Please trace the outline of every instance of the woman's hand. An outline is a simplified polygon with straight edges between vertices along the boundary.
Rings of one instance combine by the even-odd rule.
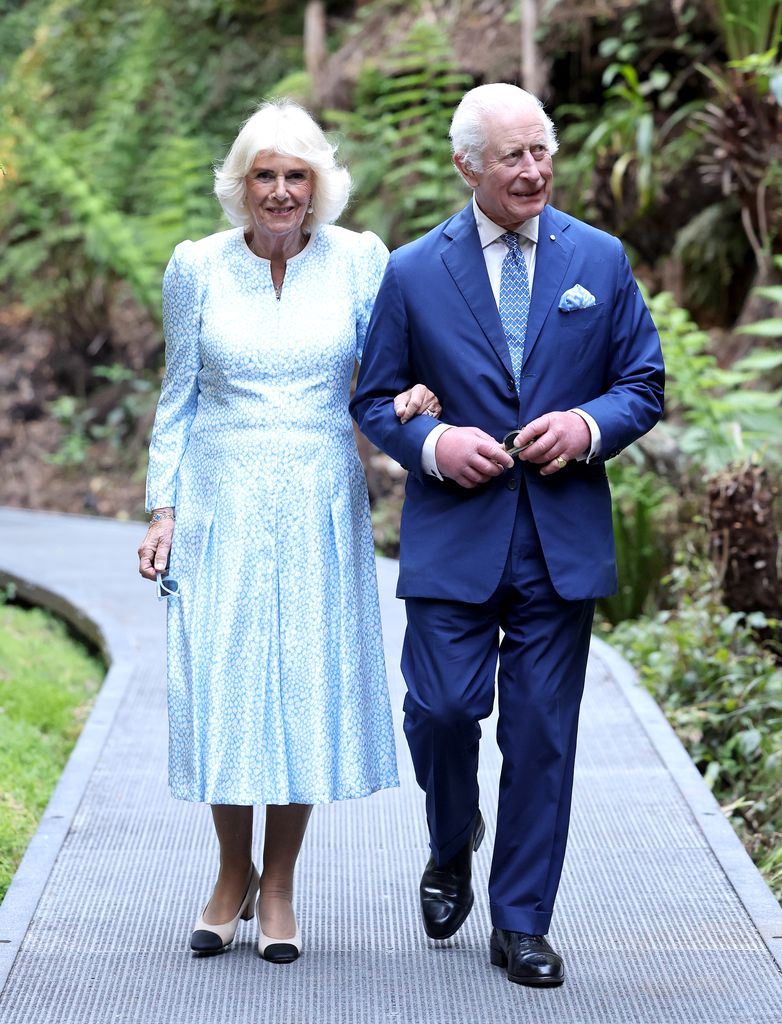
[[[139,573],[143,578],[154,581],[158,572],[163,572],[167,565],[173,537],[175,523],[173,518],[165,518],[155,522],[151,522],[148,527],[147,532],[138,550],[139,564]],[[158,509],[154,511],[173,513],[174,509]]]
[[[398,395],[394,400],[394,409],[396,414],[400,419],[402,423],[406,423],[416,415],[426,414],[437,418],[441,415],[442,409],[440,402],[436,395],[423,384],[417,384]]]

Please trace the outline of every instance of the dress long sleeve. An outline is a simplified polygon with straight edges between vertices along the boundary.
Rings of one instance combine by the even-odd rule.
[[[362,357],[365,337],[374,304],[389,257],[388,249],[377,235],[368,231],[361,234],[356,255],[356,358],[360,362]]]
[[[198,377],[202,365],[200,349],[201,291],[192,242],[186,241],[177,246],[165,272],[163,284],[163,322],[166,345],[166,366],[151,439],[147,480],[146,510],[176,505],[177,491],[177,474],[187,444],[190,428],[196,413],[199,392]]]

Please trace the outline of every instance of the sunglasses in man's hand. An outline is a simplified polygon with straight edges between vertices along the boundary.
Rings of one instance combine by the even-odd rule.
[[[538,437],[534,437],[529,441],[518,447],[513,444],[516,437],[523,428],[519,427],[506,435],[503,439],[503,446],[508,454],[514,457],[522,451],[523,451],[536,441]]]

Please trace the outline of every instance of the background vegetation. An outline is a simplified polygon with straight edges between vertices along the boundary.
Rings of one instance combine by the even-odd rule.
[[[39,609],[24,609],[0,601],[0,771],[0,901],[4,896],[14,872],[45,808],[94,700],[104,675],[103,662],[89,654],[81,644],[70,637],[63,623]]]
[[[211,188],[211,165],[222,157],[240,122],[263,96],[285,94],[305,102],[338,135],[357,184],[344,224],[376,231],[395,247],[457,209],[466,199],[444,144],[455,99],[470,84],[505,79],[538,89],[560,130],[555,203],[623,238],[661,334],[669,376],[666,420],[609,466],[615,501],[621,591],[600,608],[605,630],[636,664],[779,894],[782,827],[779,512],[775,502],[782,473],[782,2],[778,0],[589,0],[545,0],[525,5],[535,23],[522,25],[516,0],[373,0],[366,2],[174,0],[0,0],[0,344],[0,447],[8,470],[0,484],[0,499],[12,503],[134,517],[142,510],[145,451],[160,375],[159,281],[174,243],[221,227]],[[394,554],[401,480],[383,457],[365,450],[379,543]]]

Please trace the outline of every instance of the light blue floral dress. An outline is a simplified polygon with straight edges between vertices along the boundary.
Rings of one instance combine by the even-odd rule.
[[[288,261],[281,299],[276,298],[268,262],[248,249],[241,227],[178,245],[167,269],[163,287],[166,370],[152,435],[146,507],[177,507],[170,573],[179,583],[180,595],[168,601],[169,779],[173,796],[187,800],[237,804],[317,803],[362,796],[398,783],[382,644],[367,490],[348,411],[349,384],[388,254],[376,235],[322,225],[300,254]]]

